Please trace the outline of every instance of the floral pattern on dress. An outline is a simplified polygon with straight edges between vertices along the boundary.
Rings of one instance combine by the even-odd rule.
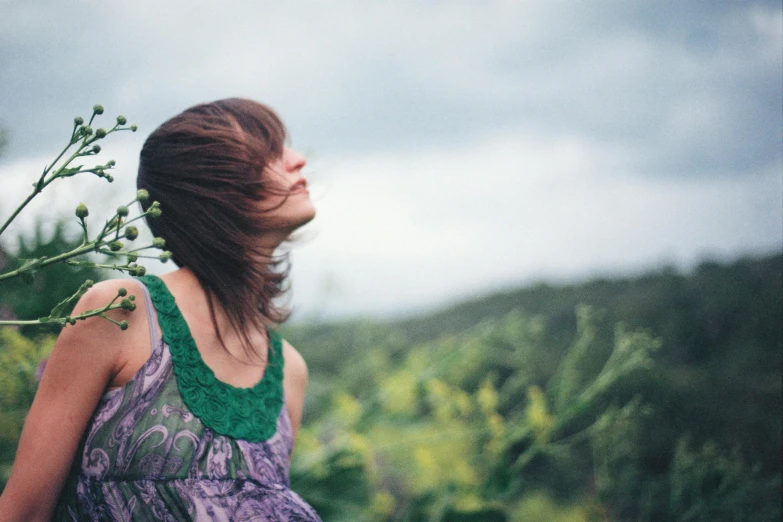
[[[219,434],[203,424],[185,404],[179,391],[169,346],[160,339],[154,346],[151,356],[131,381],[121,388],[109,391],[102,398],[86,431],[72,469],[58,502],[54,520],[148,521],[320,521],[318,515],[305,501],[289,488],[289,465],[293,442],[292,429],[285,401],[278,417],[275,434],[265,441],[253,442]],[[153,310],[147,294],[148,310]]]

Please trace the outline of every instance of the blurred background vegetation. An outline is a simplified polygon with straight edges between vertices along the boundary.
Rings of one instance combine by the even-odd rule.
[[[704,262],[687,275],[667,268],[629,279],[598,279],[575,285],[536,285],[465,302],[429,315],[391,321],[352,321],[286,325],[282,332],[306,357],[310,371],[310,389],[292,468],[292,486],[328,521],[611,521],[773,521],[781,517],[781,368],[783,364],[783,256],[779,254],[727,263]],[[56,330],[0,328],[0,488],[8,477],[23,419],[35,393],[37,365],[51,348]],[[0,287],[0,316],[42,316],[87,278],[100,279],[108,274],[61,267],[38,273],[31,286],[15,279]],[[17,266],[20,259],[66,250],[70,240],[61,227],[46,235],[39,229],[13,249],[0,247],[0,270]]]

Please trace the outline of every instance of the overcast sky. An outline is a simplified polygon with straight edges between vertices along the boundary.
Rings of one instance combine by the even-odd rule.
[[[780,1],[572,1],[224,2],[192,1],[72,2],[0,0],[0,124],[11,138],[0,164],[0,219],[24,195],[44,164],[58,152],[75,115],[87,116],[96,101],[106,106],[105,126],[120,112],[140,127],[139,133],[112,136],[103,149],[119,163],[114,186],[93,178],[61,186],[31,208],[16,234],[37,215],[68,214],[80,199],[98,209],[132,198],[138,152],[145,137],[159,124],[192,104],[232,96],[250,97],[273,106],[289,126],[293,147],[309,156],[307,173],[319,213],[293,251],[293,302],[299,318],[413,314],[469,296],[539,280],[572,281],[595,275],[630,274],[666,263],[686,269],[704,259],[727,259],[783,249],[783,18]]]

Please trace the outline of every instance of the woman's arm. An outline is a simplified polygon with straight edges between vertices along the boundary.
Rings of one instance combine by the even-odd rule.
[[[303,411],[304,399],[308,381],[308,370],[305,361],[301,355],[294,347],[284,340],[283,343],[284,367],[284,387],[289,414],[291,421],[294,439],[300,426]]]
[[[123,337],[147,322],[141,313],[116,310],[108,314],[115,320],[129,321],[128,331],[121,331],[119,327],[102,318],[93,317],[63,329],[56,342],[47,364],[30,410],[25,421],[10,478],[0,499],[0,522],[49,520],[74,458],[80,439],[107,385],[122,363]],[[112,300],[121,286],[129,287],[128,281],[114,280],[98,284],[82,297],[74,309],[74,315],[89,309],[101,308]]]

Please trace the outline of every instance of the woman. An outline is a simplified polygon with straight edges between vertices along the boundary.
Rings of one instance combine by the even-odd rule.
[[[159,201],[164,216],[148,221],[153,234],[164,239],[179,269],[160,278],[145,276],[138,281],[112,280],[95,285],[78,303],[73,314],[105,305],[124,287],[135,296],[136,311],[115,310],[112,319],[129,323],[124,332],[108,321],[95,317],[63,330],[55,344],[22,433],[14,467],[0,502],[1,520],[319,520],[313,509],[288,488],[288,467],[294,439],[300,423],[308,369],[298,352],[268,327],[286,320],[286,313],[273,302],[283,291],[287,272],[273,253],[292,233],[315,215],[301,170],[306,160],[285,145],[286,131],[278,117],[267,107],[245,99],[229,99],[192,107],[162,125],[149,136],[141,152],[137,186],[149,192],[149,201]]]

